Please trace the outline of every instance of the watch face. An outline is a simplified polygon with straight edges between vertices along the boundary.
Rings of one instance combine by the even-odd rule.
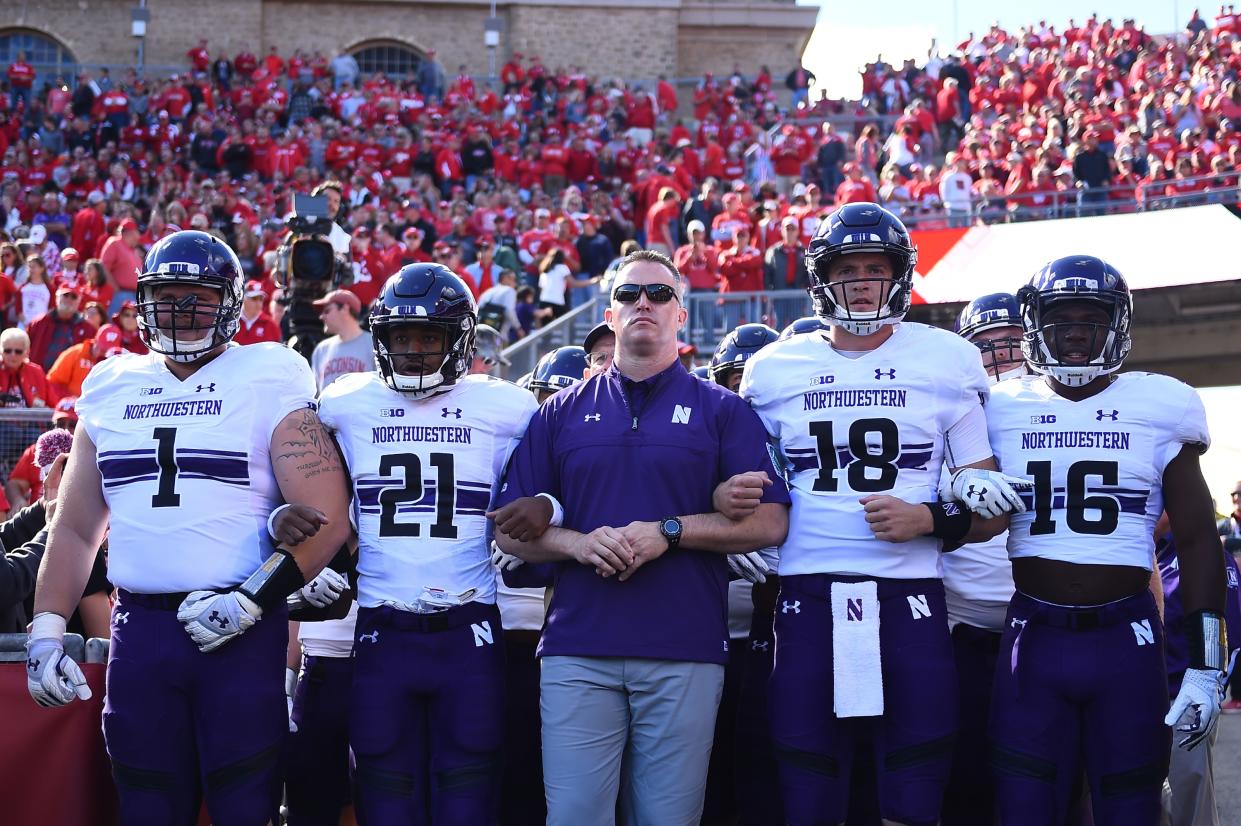
[[[678,521],[674,519],[668,519],[663,522],[662,529],[665,534],[674,535],[679,535],[681,529]]]

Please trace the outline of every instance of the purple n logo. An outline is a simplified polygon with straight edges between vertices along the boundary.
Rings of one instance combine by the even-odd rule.
[[[863,621],[863,599],[847,599],[847,621]]]

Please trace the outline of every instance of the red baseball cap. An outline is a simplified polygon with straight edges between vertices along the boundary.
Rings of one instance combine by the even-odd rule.
[[[245,283],[244,292],[244,296],[247,298],[262,296],[266,297],[266,293],[261,282],[257,280],[250,280]]]
[[[79,254],[75,248],[71,247],[66,247],[61,252],[61,259],[64,260],[68,259],[75,261],[79,261]]]
[[[348,306],[355,316],[361,313],[361,302],[357,295],[350,291],[341,289],[337,289],[329,293],[323,298],[311,303],[317,309],[322,310],[330,304],[342,304]]]
[[[79,419],[76,413],[77,396],[65,396],[58,401],[54,409],[52,416],[52,421],[67,419],[75,422]]]
[[[123,232],[129,230],[138,231],[139,228],[137,223],[131,218],[124,218],[118,226],[118,229]]]

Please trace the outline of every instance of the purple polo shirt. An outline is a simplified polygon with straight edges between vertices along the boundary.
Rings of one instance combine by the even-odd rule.
[[[765,490],[763,502],[789,504],[788,491],[772,466],[767,447],[767,434],[757,415],[737,395],[690,375],[678,362],[647,381],[632,382],[614,368],[553,396],[534,416],[512,458],[497,507],[521,497],[547,491],[564,505],[564,527],[587,534],[599,526],[623,527],[630,522],[713,512],[712,494],[718,483],[742,472],[764,470],[775,482]],[[570,561],[557,563],[555,588],[538,653],[542,656],[626,657],[721,663],[727,662],[727,568],[724,555],[681,547],[643,566],[628,581],[598,576],[592,568]]]

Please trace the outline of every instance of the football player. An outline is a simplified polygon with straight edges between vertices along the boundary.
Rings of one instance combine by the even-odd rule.
[[[528,388],[535,394],[537,402],[541,404],[561,390],[579,383],[590,372],[585,349],[579,346],[571,345],[555,349],[544,355],[537,364]]]
[[[772,620],[778,583],[772,572],[776,566],[776,548],[725,557],[732,572],[728,588],[728,614],[731,643],[709,767],[703,824],[736,822],[747,825],[782,822],[767,711],[766,687],[774,655]],[[708,379],[736,393],[745,364],[755,353],[778,338],[779,333],[766,325],[753,323],[740,325],[722,339],[707,367]],[[747,505],[734,510],[717,500],[717,510],[742,519],[760,501],[766,474],[753,472],[726,481],[721,487],[746,484]]]
[[[796,320],[785,327],[780,334],[780,339],[786,339],[792,336],[807,333],[819,331],[826,331],[831,327],[825,321],[817,316],[808,316]]]
[[[1005,614],[1014,591],[1008,553],[1006,532],[984,542],[968,544],[942,556],[946,605],[958,678],[959,727],[951,772],[941,816],[942,826],[986,826],[994,821],[995,789],[990,777],[987,730],[996,661]],[[1028,374],[1021,350],[1021,319],[1016,297],[1005,292],[981,296],[966,305],[957,322],[957,334],[978,347],[991,382]]]
[[[821,223],[806,252],[815,312],[831,329],[792,336],[765,347],[746,363],[740,390],[764,422],[788,471],[793,501],[788,537],[780,549],[780,590],[775,619],[777,654],[770,685],[771,719],[787,821],[794,826],[845,821],[853,757],[865,742],[876,766],[882,817],[903,824],[933,823],[938,817],[956,728],[956,680],[945,610],[939,553],[962,542],[989,538],[1003,528],[1003,515],[1021,502],[995,468],[982,408],[989,384],[977,349],[946,331],[901,321],[909,307],[917,253],[901,220],[875,203],[848,204]],[[983,498],[990,519],[973,518],[953,501],[937,501],[941,467],[954,471],[953,489]]]
[[[497,366],[508,366],[512,363],[503,354],[503,343],[498,332],[485,324],[480,324],[475,331],[475,349],[469,373],[473,375],[494,375]]]
[[[1096,825],[1148,826],[1159,821],[1161,784],[1167,772],[1173,725],[1181,748],[1193,748],[1212,734],[1221,702],[1220,678],[1227,659],[1222,617],[1225,588],[1212,504],[1198,461],[1210,442],[1203,405],[1194,389],[1166,376],[1134,372],[1116,375],[1131,347],[1132,296],[1122,275],[1095,256],[1075,255],[1051,261],[1019,293],[1025,361],[1038,375],[994,386],[987,415],[992,445],[1005,472],[1032,481],[1032,490],[1022,494],[1028,510],[1012,515],[1008,546],[1016,592],[1008,611],[995,678],[991,731],[1001,821],[1016,826],[1057,822],[1066,808],[1072,782],[1085,764]],[[1161,622],[1150,590],[1155,522],[1166,508],[1180,559],[1179,595],[1184,612],[1189,663],[1170,711]]]
[[[378,373],[345,375],[326,389],[320,398],[320,416],[336,437],[352,477],[359,542],[358,603],[349,740],[355,756],[355,808],[362,824],[424,823],[469,825],[494,822],[497,812],[504,701],[504,646],[485,514],[507,458],[536,406],[530,394],[491,376],[468,376],[477,312],[468,285],[441,264],[411,264],[398,271],[384,286],[370,315]]]
[[[282,669],[287,638],[286,597],[316,575],[347,537],[347,486],[340,456],[315,412],[313,378],[306,360],[279,344],[231,345],[241,310],[244,275],[237,257],[227,245],[205,232],[181,231],[162,239],[150,252],[136,284],[140,334],[152,353],[111,358],[92,369],[77,404],[78,428],[39,580],[27,662],[29,691],[41,705],[54,706],[91,695],[80,670],[62,651],[65,619],[74,609],[105,529],[110,528],[109,578],[119,589],[113,612],[103,728],[119,796],[122,823],[195,824],[203,794],[215,823],[264,824],[277,815],[280,792],[279,760],[287,729]],[[294,554],[272,547],[266,516],[281,499],[318,510],[325,527]]]
[[[545,619],[547,590],[554,582],[554,565],[526,565],[521,558],[504,552],[492,542],[492,560],[502,577],[497,584],[497,595],[505,631],[506,658],[505,761],[502,791],[504,803],[500,816],[501,826],[538,826],[547,820],[542,768],[539,693],[539,666],[536,651]],[[582,359],[587,362],[591,353],[587,348],[601,340],[588,335],[585,348],[564,347],[545,354],[534,371],[538,382],[529,388],[543,404],[557,392],[578,383],[586,376],[573,380],[571,374],[578,361],[576,350],[583,350]],[[537,512],[521,509],[520,503],[532,501],[524,498],[493,513],[497,529],[512,533],[519,531],[517,518],[532,514],[540,524],[551,524],[557,504],[546,511],[546,521]],[[539,536],[542,532],[536,528],[527,535]]]

